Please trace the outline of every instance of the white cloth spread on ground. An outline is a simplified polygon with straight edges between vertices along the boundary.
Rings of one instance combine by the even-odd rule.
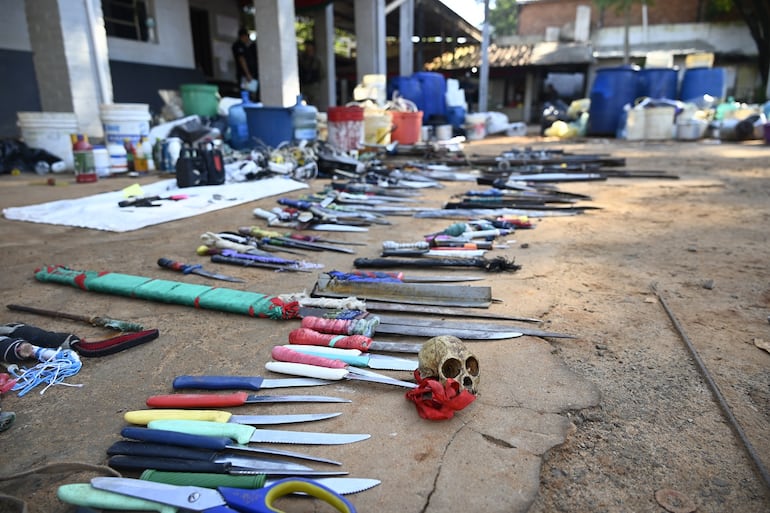
[[[142,186],[143,197],[157,196],[164,198],[175,195],[187,195],[186,199],[176,200],[157,200],[158,207],[119,207],[117,203],[127,199],[122,190],[98,194],[82,198],[61,200],[23,207],[12,207],[3,209],[4,217],[8,219],[48,224],[71,226],[117,232],[125,232],[218,210],[308,187],[307,184],[283,177],[275,177],[266,179],[213,186],[178,188],[174,178]]]

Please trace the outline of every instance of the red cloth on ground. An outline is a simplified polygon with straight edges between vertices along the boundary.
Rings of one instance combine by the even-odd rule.
[[[464,388],[454,379],[448,378],[444,386],[434,378],[421,379],[419,370],[415,370],[414,375],[418,383],[418,387],[410,390],[406,393],[406,398],[414,402],[421,417],[428,420],[446,420],[452,418],[455,411],[461,410],[474,401],[476,397]]]

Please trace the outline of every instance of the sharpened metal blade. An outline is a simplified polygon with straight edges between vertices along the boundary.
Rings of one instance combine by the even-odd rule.
[[[345,378],[351,379],[375,382],[385,384],[409,388],[417,388],[418,385],[415,383],[399,380],[363,369],[355,367],[348,367],[349,374]]]
[[[421,343],[378,342],[376,341],[371,343],[370,350],[375,351],[397,352],[402,353],[410,353],[417,354],[422,347]]]
[[[247,404],[272,403],[297,402],[326,403],[348,403],[353,401],[349,399],[327,396],[301,395],[279,396],[272,396],[250,395],[245,402]]]
[[[576,338],[572,335],[509,325],[502,324],[462,322],[444,319],[436,320],[427,319],[408,316],[398,316],[383,314],[376,314],[380,321],[377,330],[382,331],[380,327],[384,324],[403,326],[405,325],[414,326],[427,327],[439,329],[470,329],[497,332],[505,332],[513,330],[520,332],[524,335],[555,338]]]
[[[312,471],[312,468],[304,465],[270,458],[259,458],[244,456],[236,454],[224,454],[215,458],[214,463],[227,463],[231,465],[233,470],[264,470],[266,473],[278,470],[283,471]]]
[[[301,414],[271,415],[233,415],[228,422],[251,425],[274,425],[296,423],[316,421],[336,417],[342,413],[337,412],[335,413]]]
[[[241,283],[245,282],[245,280],[223,274],[207,271],[200,269],[195,269],[190,272],[198,275],[210,278],[224,281]]]
[[[354,296],[365,300],[369,299],[406,304],[423,304],[441,306],[453,306],[483,308],[489,307],[492,301],[491,288],[480,286],[441,285],[414,283],[374,283],[338,280],[329,274],[323,272],[319,277],[311,294],[314,297],[349,297]]]
[[[261,388],[269,389],[270,388],[299,387],[304,386],[312,386],[329,384],[329,381],[312,378],[290,378],[286,379],[264,379],[261,383]]]
[[[403,276],[401,281],[407,283],[430,283],[453,282],[476,281],[480,281],[486,279],[484,276],[453,276],[449,275],[433,276],[422,276],[410,275],[408,276]]]
[[[358,478],[321,478],[313,480],[337,493],[341,495],[352,494],[364,491],[380,484],[382,482],[376,479]],[[265,483],[265,487],[272,486],[277,480],[267,479]]]
[[[419,364],[417,360],[411,360],[403,358],[398,358],[375,354],[368,354],[368,367],[372,369],[381,370],[413,371],[417,369]]]
[[[434,327],[402,325],[380,324],[375,328],[377,333],[383,333],[425,337],[431,338],[440,335],[452,335],[465,340],[498,340],[522,337],[523,333],[516,331],[487,331],[475,329],[453,328],[446,328],[442,326]]]
[[[320,445],[336,445],[352,443],[368,439],[372,435],[366,434],[347,434],[294,431],[288,431],[257,429],[255,433],[251,436],[250,442],[299,444]]]

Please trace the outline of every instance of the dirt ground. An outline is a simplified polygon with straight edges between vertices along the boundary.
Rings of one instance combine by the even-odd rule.
[[[770,467],[770,352],[770,294],[770,147],[757,141],[744,143],[692,142],[629,143],[608,139],[562,141],[531,138],[492,137],[465,145],[466,154],[493,155],[527,146],[626,158],[627,170],[662,170],[679,178],[611,178],[605,181],[559,184],[560,189],[592,196],[585,204],[599,208],[578,216],[538,218],[535,228],[507,236],[508,249],[493,251],[516,259],[521,271],[484,277],[498,303],[492,312],[544,319],[541,328],[578,335],[575,339],[542,339],[475,346],[483,366],[479,400],[448,423],[425,423],[399,394],[341,384],[326,393],[355,395],[354,404],[339,406],[344,415],[323,425],[340,432],[362,432],[398,442],[306,450],[345,461],[354,477],[378,477],[384,484],[350,497],[360,511],[460,511],[474,503],[482,511],[561,512],[764,512],[770,510],[770,493],[766,482],[720,407],[686,343],[690,341],[764,468]],[[201,233],[262,224],[250,214],[255,207],[271,208],[275,197],[204,215],[123,234],[2,220],[3,271],[0,301],[126,319],[162,330],[159,340],[110,357],[85,360],[82,371],[67,382],[85,384],[82,388],[55,387],[43,394],[4,394],[2,408],[18,414],[15,426],[1,435],[0,475],[7,476],[57,461],[105,464],[105,448],[118,439],[124,411],[142,408],[145,397],[169,392],[173,375],[204,373],[261,374],[271,346],[284,342],[294,324],[265,320],[244,320],[234,315],[83,292],[65,286],[38,283],[32,271],[48,263],[86,270],[102,270],[211,284],[203,278],[168,274],[154,265],[159,256],[203,263],[208,268],[247,278],[246,289],[268,294],[310,291],[314,275],[214,266],[194,255]],[[452,453],[452,445],[496,422],[490,411],[550,420],[554,442],[526,445],[525,466],[492,468],[500,462],[485,452]],[[4,209],[121,188],[133,183],[129,178],[105,179],[96,184],[38,185],[39,176],[0,176],[0,199]],[[62,483],[87,481],[94,474],[59,472],[0,482],[0,491],[27,500],[30,512],[72,513],[76,508],[57,501],[54,490]],[[448,220],[393,217],[391,226],[376,226],[364,234],[338,236],[368,243],[356,256],[377,256],[382,240],[414,241],[453,222]],[[96,340],[112,335],[102,329],[66,320],[18,314],[2,309],[0,323],[19,321]],[[479,187],[469,182],[445,182],[445,188],[426,190],[423,204],[439,206],[453,194]],[[352,270],[352,256],[328,253],[319,256],[327,269]],[[506,391],[515,390],[511,409],[493,409]],[[678,331],[652,288],[653,283],[678,322]],[[530,486],[511,485],[517,471],[532,481]],[[322,190],[325,180],[311,182],[311,190]],[[563,400],[539,403],[548,393]],[[456,427],[475,426],[470,435]]]

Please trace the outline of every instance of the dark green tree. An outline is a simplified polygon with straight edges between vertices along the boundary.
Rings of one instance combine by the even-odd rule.
[[[490,8],[489,15],[489,23],[492,28],[495,35],[503,36],[516,34],[517,30],[518,9],[516,0],[496,0],[494,8]]]

